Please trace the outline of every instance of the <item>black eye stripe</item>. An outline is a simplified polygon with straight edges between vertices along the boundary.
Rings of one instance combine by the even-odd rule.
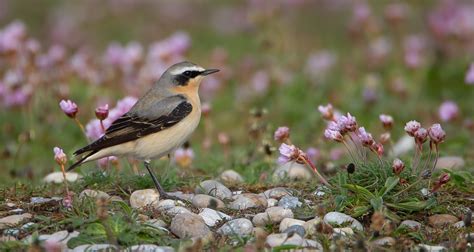
[[[189,78],[193,78],[201,74],[201,72],[200,71],[192,70],[187,70],[189,71],[185,71],[181,74]]]

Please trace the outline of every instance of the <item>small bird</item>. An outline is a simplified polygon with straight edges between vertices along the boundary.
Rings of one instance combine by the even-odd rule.
[[[206,69],[190,62],[180,62],[167,69],[160,78],[146,94],[140,98],[130,110],[112,123],[103,136],[94,142],[76,151],[74,155],[84,155],[79,160],[69,167],[68,171],[87,162],[110,156],[127,156],[144,161],[144,166],[148,171],[162,199],[175,199],[177,198],[166,193],[150,168],[150,161],[167,155],[184,143],[196,128],[199,123],[201,115],[201,106],[198,91],[201,82],[205,76],[218,72],[218,69]]]

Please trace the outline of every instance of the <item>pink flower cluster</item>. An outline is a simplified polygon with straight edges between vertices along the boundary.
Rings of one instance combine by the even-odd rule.
[[[417,144],[420,147],[427,139],[429,137],[432,144],[438,145],[438,144],[443,142],[445,138],[446,134],[445,132],[442,128],[440,124],[434,124],[427,130],[424,128],[422,128],[420,123],[416,121],[413,120],[406,123],[405,128],[404,128],[408,135],[414,137]]]

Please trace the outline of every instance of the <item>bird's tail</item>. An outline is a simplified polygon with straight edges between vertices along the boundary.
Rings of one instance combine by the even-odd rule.
[[[77,161],[68,168],[67,171],[70,171],[79,166],[83,164],[86,159],[97,152],[98,151],[93,151],[89,153],[84,156],[79,160]]]

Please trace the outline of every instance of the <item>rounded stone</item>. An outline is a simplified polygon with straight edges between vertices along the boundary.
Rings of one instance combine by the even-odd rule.
[[[160,194],[156,190],[150,189],[146,189],[144,190],[138,190],[133,192],[130,197],[130,203],[131,207],[136,209],[140,209],[144,208],[148,206],[152,206],[158,203]]]
[[[279,231],[282,232],[283,232],[291,226],[297,225],[302,226],[304,226],[305,222],[304,221],[291,218],[285,218],[280,222]]]
[[[252,220],[255,226],[264,226],[269,223],[278,224],[285,218],[293,218],[293,212],[289,209],[285,209],[281,207],[269,207],[264,213],[260,213],[256,214]]]
[[[244,181],[243,177],[240,174],[233,170],[227,170],[223,172],[222,172],[219,177],[222,182],[226,184],[236,184],[243,183]]]
[[[444,169],[442,168],[457,170],[455,169],[460,169],[464,167],[465,166],[465,162],[463,158],[458,156],[447,156],[445,157],[440,157],[437,162],[436,165],[436,169]]]
[[[306,180],[312,179],[314,175],[313,174],[305,165],[297,163],[298,162],[287,162],[276,169],[273,174],[273,180],[277,182],[281,182],[287,180],[291,180],[295,181]]]
[[[421,228],[422,224],[416,221],[410,220],[405,220],[400,223],[400,226],[404,226],[410,229],[415,230],[419,230]]]
[[[217,233],[227,236],[239,236],[239,237],[252,235],[253,229],[253,225],[251,221],[245,218],[240,218],[233,220],[229,221],[222,226],[217,230]]]
[[[207,225],[211,227],[216,225],[217,223],[221,221],[233,219],[228,215],[223,213],[209,208],[204,208],[199,214],[199,216],[201,216],[206,224]]]
[[[317,217],[314,217],[316,218],[307,221],[303,224],[303,228],[304,227],[307,234],[309,235],[313,235],[317,233],[316,226],[321,222],[321,218]]]
[[[167,246],[159,246],[152,244],[144,244],[140,245],[135,245],[130,247],[126,249],[126,251],[135,252],[173,252],[175,251],[174,248]]]
[[[268,198],[270,199],[267,199],[267,207],[270,207],[277,206],[278,202],[278,200],[272,198]]]
[[[251,193],[245,193],[233,196],[234,201],[233,201],[229,204],[229,208],[236,210],[242,210],[250,208],[261,207],[267,207],[267,200],[263,196]]]
[[[118,248],[111,244],[86,244],[75,247],[72,251],[73,252],[83,252],[85,251],[90,252],[109,251],[118,251]]]
[[[395,245],[396,244],[396,240],[394,238],[390,237],[381,237],[383,238],[379,238],[373,241],[373,245],[374,244],[378,246],[386,246],[390,247]]]
[[[180,238],[202,238],[207,240],[212,238],[212,232],[206,224],[201,216],[195,214],[189,213],[183,213],[175,216],[172,220],[170,227],[171,232],[178,236]]]
[[[64,182],[64,176],[62,172],[53,172],[44,177],[43,181],[47,183],[54,183],[59,184]],[[78,180],[78,179],[82,177],[78,173],[72,172],[67,172],[66,175],[66,180],[69,182],[74,182]]]
[[[225,199],[229,199],[232,197],[232,193],[229,189],[219,182],[214,180],[206,180],[202,182],[201,182],[199,186],[196,187],[195,192],[197,194],[205,194],[213,196],[218,198],[222,200]]]
[[[145,223],[152,226],[156,228],[165,228],[167,227],[167,223],[160,219],[149,219],[151,220],[146,220]]]
[[[83,199],[83,198],[87,197],[94,198],[106,198],[106,199],[110,198],[110,195],[102,191],[98,190],[85,189],[79,194],[79,198]]]
[[[287,233],[290,237],[291,236],[295,234],[300,235],[298,236],[304,237],[306,232],[305,233],[305,229],[300,225],[292,225],[283,231],[283,233]]]
[[[192,202],[192,203],[195,207],[202,208],[224,208],[225,206],[224,202],[221,200],[215,197],[204,194],[197,194],[193,197]]]
[[[354,235],[354,232],[352,228],[350,227],[345,227],[341,228],[333,228],[333,235],[350,236]]]
[[[30,213],[23,213],[25,214],[16,215],[12,215],[4,217],[0,219],[0,229],[3,229],[15,226],[23,222],[25,222],[29,220],[33,217]]]
[[[458,222],[458,218],[455,217],[455,216],[448,214],[437,214],[430,216],[428,219],[429,223],[432,227],[436,227],[441,228],[455,223]]]
[[[300,202],[298,198],[293,196],[283,196],[278,203],[278,206],[280,206],[284,208],[293,209],[302,206],[302,202]]]
[[[294,235],[289,237],[287,233],[282,233],[278,234],[270,234],[266,239],[266,243],[269,247],[273,247],[285,245],[293,245],[306,248],[314,248],[318,250],[322,250],[322,245],[316,241],[304,239],[300,236],[297,234]]]
[[[279,200],[280,199],[285,196],[291,196],[293,195],[293,191],[290,189],[282,187],[275,187],[277,188],[272,188],[265,191],[263,194],[266,198],[271,198]]]
[[[337,212],[330,212],[325,215],[323,219],[326,223],[333,224],[341,225],[345,223],[351,223],[351,227],[360,231],[363,231],[363,227],[361,223],[359,221],[352,217],[343,213]]]
[[[71,239],[76,237],[80,234],[78,233],[80,232],[74,231],[70,233],[66,230],[62,230],[48,235],[41,235],[37,238],[41,241],[43,241],[47,243],[60,243],[61,246],[63,250],[67,250],[67,242]]]

